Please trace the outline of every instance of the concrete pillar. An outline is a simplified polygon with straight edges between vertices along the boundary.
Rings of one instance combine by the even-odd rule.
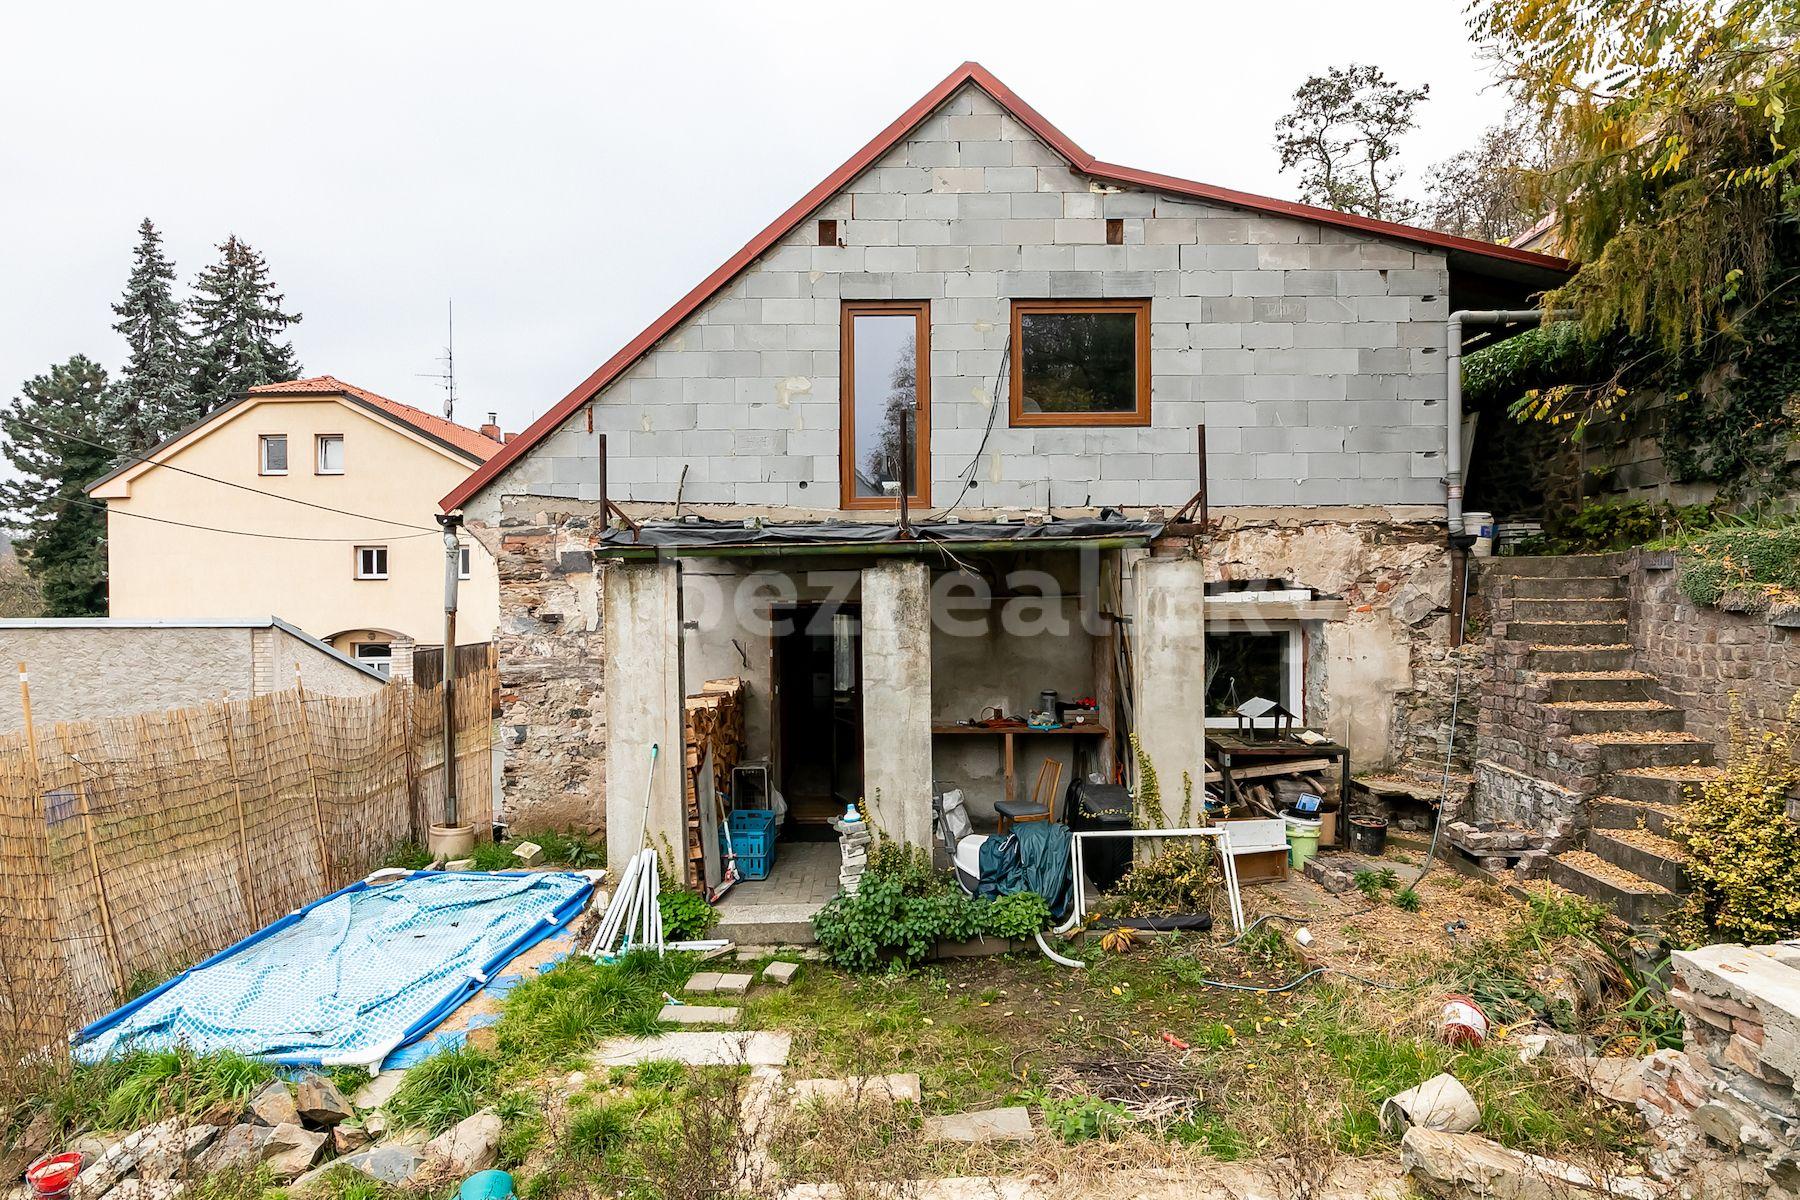
[[[873,825],[890,837],[928,847],[931,839],[931,782],[932,778],[930,581],[927,565],[916,560],[891,559],[861,571],[864,795]]]
[[[684,706],[680,675],[680,612],[677,564],[670,562],[613,563],[603,568],[603,616],[607,654],[604,686],[607,868],[617,875],[641,847],[651,746],[660,747],[649,792],[648,843],[662,855],[665,878],[679,879],[687,858],[683,785],[684,755]]]
[[[1136,733],[1158,776],[1164,811],[1172,822],[1180,819],[1184,771],[1192,782],[1195,814],[1201,811],[1204,782],[1205,645],[1204,628],[1204,563],[1198,559],[1143,557],[1133,565],[1135,607],[1132,634],[1134,652]]]

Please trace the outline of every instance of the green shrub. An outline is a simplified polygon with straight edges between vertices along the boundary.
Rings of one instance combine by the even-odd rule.
[[[1409,886],[1395,892],[1391,899],[1394,906],[1408,912],[1418,912],[1422,905],[1422,899],[1419,893]]]
[[[1678,583],[1685,596],[1699,606],[1718,606],[1729,593],[1737,593],[1740,606],[1758,610],[1781,593],[1800,593],[1800,521],[1789,520],[1773,525],[1738,524],[1683,538],[1678,543]]]
[[[665,888],[658,893],[659,908],[663,922],[665,939],[671,941],[687,941],[702,938],[719,923],[719,913],[698,893],[687,889]]]
[[[962,894],[947,873],[936,870],[926,849],[880,837],[870,849],[868,865],[855,894],[841,893],[812,917],[812,924],[821,949],[833,964],[854,971],[871,971],[890,966],[909,968],[921,962],[939,941],[961,941],[980,934],[1008,938],[1026,938],[1043,928],[1049,918],[1048,905],[1033,893],[1018,893],[993,901],[973,899]]]
[[[1137,863],[1115,886],[1109,897],[1109,911],[1119,916],[1142,917],[1208,912],[1216,885],[1210,845],[1172,842],[1161,847],[1154,857]]]
[[[1121,1104],[1094,1096],[1060,1097],[1047,1097],[1040,1098],[1040,1106],[1046,1126],[1065,1143],[1072,1144],[1098,1139],[1110,1139],[1134,1120],[1131,1111]]]
[[[1735,713],[1731,725],[1731,748],[1723,777],[1700,785],[1697,796],[1684,805],[1672,831],[1687,853],[1694,898],[1679,933],[1685,939],[1734,940],[1757,945],[1800,934],[1800,831],[1786,816],[1786,795],[1800,785],[1800,766],[1793,761],[1793,723],[1800,715],[1799,694],[1789,707],[1787,727],[1752,737]]]
[[[1553,513],[1547,520],[1544,532],[1522,540],[1517,548],[1520,554],[1575,554],[1620,551],[1654,542],[1674,532],[1709,528],[1717,518],[1710,506],[1681,506],[1635,501],[1622,503],[1602,502],[1589,504],[1572,512]]]

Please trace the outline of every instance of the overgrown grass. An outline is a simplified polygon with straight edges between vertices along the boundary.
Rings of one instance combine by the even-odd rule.
[[[522,842],[529,841],[541,846],[543,853],[541,865],[558,866],[581,870],[603,867],[605,863],[605,840],[573,832],[549,832],[498,842],[478,842],[470,856],[477,871],[497,871],[521,869],[521,864],[513,853]],[[384,861],[383,866],[408,870],[421,870],[430,866],[433,856],[421,845],[409,842],[396,847]]]
[[[509,995],[500,1021],[494,1027],[494,1050],[466,1048],[436,1054],[411,1070],[385,1109],[394,1124],[438,1132],[489,1105],[512,1103],[525,1104],[506,1089],[550,1070],[579,1066],[583,1056],[606,1037],[656,1033],[665,992],[678,992],[693,969],[692,955],[631,953],[616,964],[603,964],[575,955],[544,974],[525,980]]]
[[[1678,584],[1685,595],[1698,606],[1728,606],[1739,611],[1761,611],[1774,602],[1800,598],[1800,519],[1791,514],[1772,518],[1750,517],[1736,520],[1721,527],[1671,539],[1668,543],[1678,554]]]
[[[15,1129],[38,1117],[47,1120],[57,1140],[77,1130],[123,1131],[134,1129],[174,1114],[199,1115],[217,1107],[240,1107],[253,1092],[275,1076],[269,1065],[229,1051],[202,1055],[183,1049],[137,1051],[112,1060],[71,1066],[47,1082],[43,1090],[23,1100],[7,1121]]]

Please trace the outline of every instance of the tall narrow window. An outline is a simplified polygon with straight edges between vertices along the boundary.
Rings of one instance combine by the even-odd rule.
[[[840,425],[841,506],[845,508],[897,508],[907,466],[911,466],[908,502],[922,505],[930,503],[929,301],[875,301],[844,304],[841,338]]]
[[[344,473],[344,435],[322,434],[316,438],[316,473],[322,475],[339,475]]]
[[[1150,424],[1150,300],[1016,301],[1012,309],[1010,415],[1013,426],[1146,425]]]
[[[355,551],[355,578],[361,580],[380,580],[388,578],[388,548],[384,545],[377,546],[356,546]]]
[[[458,579],[467,580],[471,578],[471,547],[465,543],[458,548]]]
[[[283,434],[267,434],[259,436],[259,472],[264,475],[285,475],[288,470],[288,459],[287,436]]]

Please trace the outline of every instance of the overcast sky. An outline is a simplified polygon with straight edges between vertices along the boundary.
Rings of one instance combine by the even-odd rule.
[[[509,431],[523,427],[964,59],[979,60],[1090,152],[1108,160],[1281,197],[1294,194],[1271,149],[1272,126],[1308,73],[1361,60],[1432,92],[1405,152],[1412,174],[1466,145],[1507,107],[1468,40],[1457,0],[1218,3],[760,4],[693,1],[677,4],[201,3],[11,5],[0,85],[0,386],[6,389],[76,352],[116,368],[124,349],[110,327],[141,217],[159,224],[184,286],[230,231],[264,252],[291,308],[306,315],[293,336],[307,374],[328,373],[426,408],[442,405],[433,373],[445,339],[445,302],[455,299],[459,419],[474,425],[493,408]]]

